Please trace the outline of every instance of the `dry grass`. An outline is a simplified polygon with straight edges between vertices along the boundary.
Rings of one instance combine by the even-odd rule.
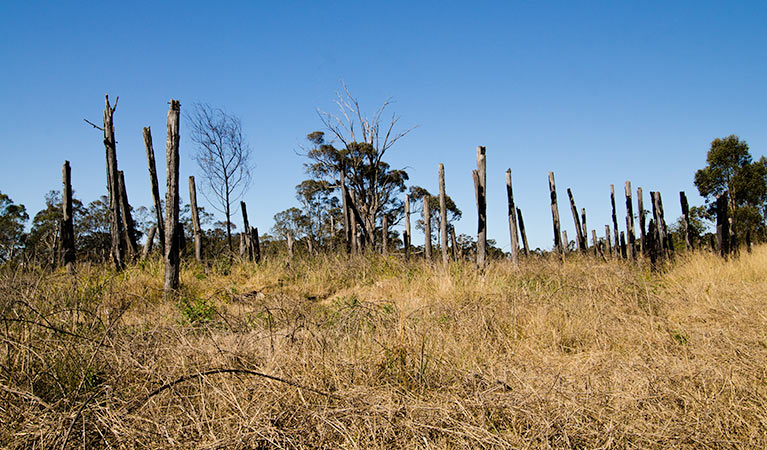
[[[650,273],[645,267],[581,258],[562,263],[540,259],[525,261],[518,270],[505,261],[493,262],[482,276],[469,264],[456,263],[446,268],[382,257],[356,258],[329,257],[206,268],[191,264],[182,271],[183,291],[178,299],[162,299],[160,263],[141,263],[118,275],[102,267],[82,267],[74,280],[61,272],[0,270],[1,343],[0,404],[0,447],[17,448],[630,448],[767,448],[767,246],[727,263],[707,253],[679,259],[662,273]],[[236,373],[206,373],[218,368],[237,369]]]

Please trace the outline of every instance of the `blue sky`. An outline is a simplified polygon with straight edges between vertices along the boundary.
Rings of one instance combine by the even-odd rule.
[[[706,153],[713,138],[735,134],[748,141],[755,159],[767,152],[767,75],[767,6],[762,2],[388,2],[193,2],[127,2],[108,4],[6,1],[0,4],[0,190],[35,213],[42,208],[44,193],[59,188],[61,163],[71,160],[75,194],[87,203],[105,193],[104,150],[100,134],[82,120],[101,121],[104,93],[121,97],[115,118],[118,158],[133,206],[152,204],[141,129],[152,126],[159,166],[163,166],[164,131],[169,98],[180,99],[183,108],[201,100],[240,116],[255,156],[254,182],[245,197],[251,221],[263,231],[272,227],[274,214],[296,204],[294,186],[305,178],[300,148],[307,133],[322,128],[316,109],[330,110],[342,80],[371,114],[389,96],[403,126],[419,126],[390,151],[391,166],[409,168],[411,182],[436,192],[438,163],[446,165],[447,190],[465,214],[456,227],[459,233],[476,234],[476,216],[471,178],[477,144],[487,146],[489,236],[508,249],[504,171],[511,167],[517,204],[523,210],[531,246],[549,248],[552,242],[547,173],[554,170],[560,199],[572,188],[578,206],[587,208],[589,226],[601,232],[610,221],[609,184],[620,193],[625,180],[644,188],[646,205],[651,190],[662,191],[668,221],[679,216],[678,191],[685,190],[692,204],[702,204],[692,182],[694,171],[704,166]],[[191,145],[182,122],[181,177],[198,174]],[[574,228],[567,204],[560,202],[561,221],[572,239]],[[619,215],[624,214],[622,195],[618,196]]]

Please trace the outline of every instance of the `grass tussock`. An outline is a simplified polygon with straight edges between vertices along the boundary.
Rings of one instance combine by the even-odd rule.
[[[767,246],[728,262],[706,253],[680,258],[660,273],[641,266],[574,256],[566,262],[532,258],[516,268],[506,261],[493,261],[482,274],[469,263],[434,264],[375,256],[353,258],[324,256],[250,264],[185,265],[181,291],[170,299],[162,295],[162,264],[158,261],[139,262],[118,275],[102,266],[79,266],[77,275],[7,267],[0,270],[0,447],[7,448],[646,448],[767,448]]]

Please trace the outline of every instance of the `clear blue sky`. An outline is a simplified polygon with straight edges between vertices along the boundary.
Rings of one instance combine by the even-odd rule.
[[[152,204],[140,129],[149,124],[153,129],[159,166],[164,166],[164,134],[168,99],[180,99],[182,107],[202,100],[241,116],[255,158],[254,183],[246,196],[252,223],[266,232],[275,213],[296,204],[294,187],[304,178],[302,157],[296,154],[307,133],[321,128],[316,109],[330,110],[342,79],[370,112],[391,96],[402,124],[419,127],[391,150],[390,163],[395,167],[408,167],[412,183],[437,191],[437,163],[446,165],[447,189],[465,215],[456,228],[459,233],[476,234],[476,217],[471,179],[476,145],[487,145],[489,237],[508,250],[504,179],[505,168],[512,168],[517,203],[523,210],[532,247],[550,247],[552,241],[546,172],[555,171],[560,200],[571,187],[579,207],[587,208],[589,225],[602,233],[609,220],[609,184],[621,194],[624,181],[663,193],[668,222],[679,216],[678,191],[686,190],[692,204],[702,204],[691,181],[696,169],[703,167],[711,139],[735,133],[748,142],[756,159],[767,149],[767,5],[763,2],[573,2],[299,2],[64,2],[4,1],[0,7],[0,191],[25,204],[32,215],[42,207],[45,192],[60,188],[60,167],[65,159],[71,160],[75,193],[86,203],[105,193],[104,149],[99,133],[82,120],[101,121],[104,93],[121,97],[115,118],[118,156],[133,206]],[[182,122],[182,179],[197,174],[190,143]],[[575,237],[568,204],[560,203],[560,215],[570,238]],[[619,216],[624,214],[622,195],[618,196]]]

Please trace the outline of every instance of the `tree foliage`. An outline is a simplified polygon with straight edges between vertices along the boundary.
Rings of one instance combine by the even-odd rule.
[[[9,196],[0,192],[0,262],[4,262],[13,258],[23,246],[24,226],[29,217],[23,204],[16,205]]]

